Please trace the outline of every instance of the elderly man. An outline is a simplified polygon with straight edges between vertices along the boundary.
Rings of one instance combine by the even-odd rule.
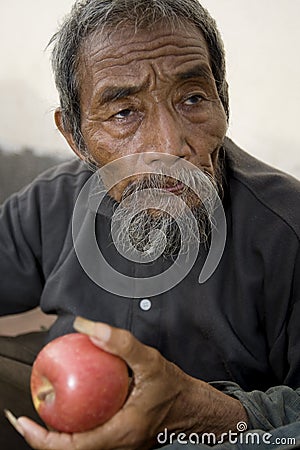
[[[45,312],[58,314],[57,320],[47,335],[48,340],[76,329],[91,336],[96,345],[123,358],[133,373],[133,389],[123,408],[109,422],[87,433],[69,435],[48,431],[26,418],[17,419],[8,413],[9,420],[31,446],[38,449],[146,449],[169,443],[168,433],[191,435],[213,434],[222,442],[230,431],[243,431],[241,426],[269,430],[298,421],[300,410],[299,386],[300,382],[299,283],[299,182],[254,159],[226,138],[229,110],[223,46],[214,21],[197,0],[87,0],[77,3],[53,39],[53,66],[61,103],[54,116],[57,126],[80,160],[69,162],[43,174],[30,186],[10,199],[1,210],[0,237],[1,261],[1,314],[21,312],[39,305]],[[93,245],[85,251],[77,239],[88,215],[87,202],[102,195],[103,189],[108,192],[95,208],[95,242],[116,274],[110,278],[93,272]],[[157,286],[146,281],[172,268],[183,246],[182,265],[197,242],[199,250],[186,274],[169,286],[168,276]],[[198,277],[211,253],[215,234],[221,233],[226,218],[227,244],[216,241],[215,265],[200,283]],[[165,245],[160,255],[151,259],[151,238]],[[131,205],[137,205],[124,232],[120,221]],[[186,208],[196,217],[197,228],[191,232]],[[224,214],[214,218],[216,201],[220,198]],[[187,242],[180,238],[182,216],[188,232]],[[92,174],[94,168],[102,171],[103,179],[99,184]],[[87,197],[82,194],[91,179]],[[129,249],[136,258],[127,258]]]

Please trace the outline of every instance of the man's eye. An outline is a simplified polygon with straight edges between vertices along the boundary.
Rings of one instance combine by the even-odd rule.
[[[203,100],[203,97],[200,95],[194,95],[190,97],[185,100],[184,103],[185,104],[189,106],[198,104],[199,103]]]
[[[125,109],[118,112],[118,113],[113,116],[113,117],[117,119],[122,119],[127,118],[134,112],[130,109]]]

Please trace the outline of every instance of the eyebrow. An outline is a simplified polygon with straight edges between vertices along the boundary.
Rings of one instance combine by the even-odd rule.
[[[112,86],[108,86],[99,94],[98,101],[99,106],[119,100],[123,99],[136,94],[140,92],[147,87],[148,83],[144,83],[144,84],[136,86],[118,86],[120,87]],[[186,71],[178,73],[175,77],[180,81],[183,81],[194,78],[201,78],[207,80],[211,80],[213,78],[208,66],[204,65],[198,65]]]
[[[110,86],[106,87],[100,94],[99,97],[99,105],[103,105],[104,104],[113,102],[136,94],[145,88],[145,85],[142,85],[138,86],[119,86],[121,87]]]
[[[198,65],[186,71],[178,73],[176,76],[176,78],[182,81],[187,80],[193,78],[200,78],[208,80],[212,80],[213,78],[212,74],[208,66],[204,65]]]

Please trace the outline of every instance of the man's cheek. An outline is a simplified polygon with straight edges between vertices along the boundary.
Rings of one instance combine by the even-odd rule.
[[[101,167],[114,159],[114,147],[110,143],[111,140],[109,136],[107,136],[96,122],[88,121],[82,127],[82,132],[85,143],[88,151],[99,164]]]
[[[226,115],[224,110],[223,107],[217,107],[212,110],[212,114],[209,123],[208,121],[210,133],[214,135],[218,138],[222,140],[223,140],[227,131],[228,125]]]

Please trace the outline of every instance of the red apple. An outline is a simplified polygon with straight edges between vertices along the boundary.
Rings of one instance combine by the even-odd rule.
[[[56,430],[69,433],[86,431],[94,428],[102,424],[112,417],[122,406],[126,398],[128,390],[128,371],[125,362],[118,357],[108,353],[95,346],[86,335],[75,333],[57,338],[44,347],[38,355],[33,365],[31,379],[31,392],[34,405],[39,415],[48,426]]]

